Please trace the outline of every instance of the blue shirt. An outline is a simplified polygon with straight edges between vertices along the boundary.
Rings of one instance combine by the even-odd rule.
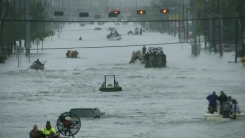
[[[210,94],[212,95],[207,96],[207,100],[209,100],[209,106],[216,106],[216,101],[218,100],[218,96],[215,94]]]

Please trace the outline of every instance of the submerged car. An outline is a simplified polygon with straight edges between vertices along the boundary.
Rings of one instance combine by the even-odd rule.
[[[99,118],[104,115],[105,115],[105,112],[101,112],[99,108],[74,108],[69,110],[71,111],[69,112],[72,112],[76,114],[77,116],[82,117],[95,118]]]
[[[99,27],[97,27],[93,30],[103,30]]]

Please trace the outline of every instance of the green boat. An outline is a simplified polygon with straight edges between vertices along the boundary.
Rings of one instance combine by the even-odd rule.
[[[122,91],[122,87],[120,86],[119,85],[118,81],[116,81],[115,76],[116,75],[105,75],[104,74],[105,80],[99,89],[100,91],[105,92],[111,92]],[[108,76],[113,76],[114,80],[114,85],[110,84],[107,85],[106,82],[106,77]]]

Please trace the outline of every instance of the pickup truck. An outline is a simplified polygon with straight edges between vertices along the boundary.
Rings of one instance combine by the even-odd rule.
[[[82,117],[95,118],[99,118],[104,115],[105,115],[105,112],[101,112],[99,108],[74,108],[69,110],[71,111],[69,112],[72,112],[76,114],[77,116]]]

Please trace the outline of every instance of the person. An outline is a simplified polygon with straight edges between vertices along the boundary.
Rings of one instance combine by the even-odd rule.
[[[221,93],[218,100],[219,100],[220,104],[221,106],[223,102],[227,101],[227,97],[223,91],[219,92]]]
[[[218,97],[215,92],[215,91],[212,92],[214,93],[210,95],[205,98],[209,101],[209,107],[208,108],[210,113],[213,114],[214,111],[217,111],[216,107],[216,103],[218,99]]]
[[[82,40],[82,37],[80,37],[79,40]]]
[[[142,34],[142,28],[140,28],[140,34]]]
[[[240,108],[237,101],[235,100],[237,99],[233,99],[231,111],[230,110],[231,114],[235,113],[235,112],[240,114]]]
[[[43,65],[39,60],[38,58],[37,60],[33,62],[33,64],[42,65]]]
[[[165,55],[163,51],[161,51],[162,53],[162,58],[163,62],[162,60],[164,67],[166,67],[166,61],[167,63],[166,59],[166,57],[167,59],[166,54]]]
[[[145,44],[142,49],[143,57],[145,56],[147,48],[146,49]]]
[[[138,28],[136,26],[135,30],[135,34],[138,34]]]
[[[41,130],[38,130],[38,129],[37,125],[34,125],[32,130],[30,131],[29,138],[44,138],[42,136],[43,134]]]
[[[52,127],[49,120],[48,122],[47,120],[46,125],[42,130],[43,134],[47,137],[44,138],[49,138],[49,137],[52,131],[55,135],[56,133],[56,132],[55,128]]]
[[[119,35],[116,29],[115,31],[115,35],[118,36]]]

